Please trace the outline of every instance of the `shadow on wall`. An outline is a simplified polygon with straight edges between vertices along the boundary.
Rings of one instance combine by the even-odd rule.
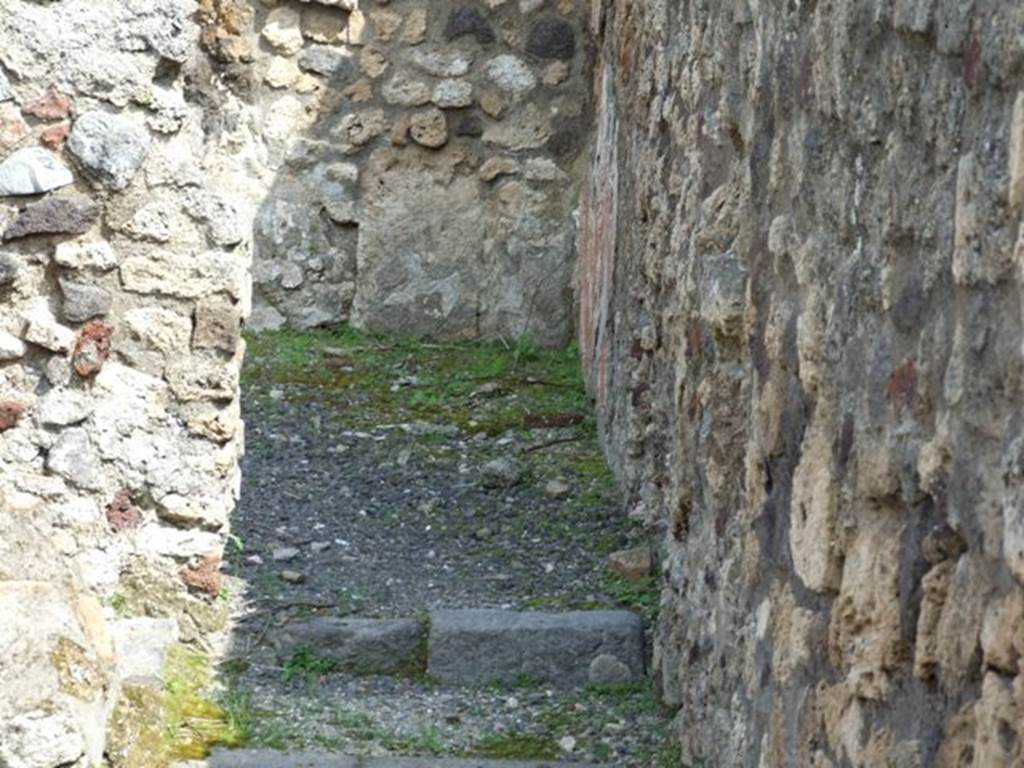
[[[573,326],[574,212],[589,113],[589,53],[582,41],[582,11],[576,1],[478,3],[401,0],[361,11],[352,0],[337,7],[295,2],[268,8],[241,8],[246,23],[225,26],[230,1],[221,3],[219,25],[207,33],[226,80],[251,108],[247,170],[259,180],[249,190],[255,220],[254,307],[250,328],[311,327],[350,320],[370,330],[449,339],[530,337],[540,344],[559,345],[569,341]]]

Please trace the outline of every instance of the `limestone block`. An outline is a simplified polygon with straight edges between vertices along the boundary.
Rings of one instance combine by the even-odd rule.
[[[1021,697],[1021,679],[1018,677],[1016,687],[1006,678],[994,672],[989,672],[984,676],[980,698],[975,708],[976,732],[974,747],[975,766],[992,766],[996,768],[1009,768],[1024,761],[1024,738],[1021,709],[1024,703]]]
[[[35,417],[39,424],[45,426],[70,426],[78,424],[84,421],[91,415],[93,406],[91,400],[84,392],[61,388],[56,388],[47,393],[39,401],[35,410]]]
[[[45,299],[38,299],[23,315],[25,327],[23,335],[23,340],[54,352],[69,352],[76,342],[76,334],[69,328],[58,323],[56,318],[50,310]]]
[[[301,29],[301,15],[298,10],[287,6],[279,6],[270,11],[262,31],[263,36],[271,46],[285,56],[292,56],[300,51],[303,46],[303,37]]]
[[[635,680],[643,674],[642,623],[638,616],[625,611],[572,612],[564,614],[523,613],[478,609],[436,611],[431,613],[428,673],[443,682],[454,684],[488,685],[497,682],[512,682],[524,675],[559,686],[571,687],[588,684],[592,662],[600,656],[612,656],[627,667]]]
[[[6,362],[19,359],[25,354],[26,350],[24,343],[17,337],[5,331],[0,331],[0,362]]]
[[[829,636],[829,651],[834,663],[846,672],[849,689],[864,700],[884,700],[889,694],[889,678],[900,664],[901,634],[898,571],[891,564],[897,560],[903,523],[896,515],[881,513],[874,518],[863,521],[862,528],[846,553],[840,593],[833,608]]]
[[[126,291],[142,294],[152,294],[185,298],[196,298],[220,292],[233,296],[239,296],[244,278],[242,260],[231,254],[218,251],[210,251],[194,254],[155,249],[147,256],[132,256],[125,258],[120,267],[121,278]]]
[[[0,581],[0,610],[6,618],[0,625],[0,702],[0,762],[25,768],[49,768],[82,760],[89,764],[100,765],[105,739],[106,698],[112,675],[109,640],[93,603],[77,597],[63,586],[43,582]]]
[[[1021,670],[1021,660],[1024,655],[1024,594],[1018,591],[1014,591],[988,604],[984,617],[981,634],[981,642],[986,666],[1003,672],[1010,675],[1017,675]]]
[[[59,243],[56,248],[54,257],[57,264],[68,269],[94,269],[100,271],[110,270],[118,265],[118,257],[110,243],[106,241],[79,241],[73,240]]]
[[[371,619],[321,617],[308,620],[291,622],[273,632],[270,640],[279,657],[285,659],[300,647],[316,648],[318,653],[335,661],[344,668],[363,674],[388,674],[404,668],[414,668],[423,663],[420,657],[425,628],[415,619]]]
[[[955,689],[963,683],[975,669],[975,660],[979,651],[986,604],[992,593],[992,579],[991,564],[978,555],[965,554],[957,562],[950,581],[948,594],[936,632],[937,638],[937,654],[941,683],[949,689]]]
[[[141,617],[137,618],[120,619],[110,622],[109,629],[114,646],[117,672],[121,680],[135,677],[146,678],[162,678],[169,648],[179,640],[179,631],[177,623],[174,619]]]
[[[286,88],[290,87],[297,81],[301,74],[298,64],[292,59],[277,56],[273,58],[270,63],[264,76],[264,81],[273,88]]]

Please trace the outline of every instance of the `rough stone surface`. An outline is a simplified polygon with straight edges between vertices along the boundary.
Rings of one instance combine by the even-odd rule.
[[[589,51],[575,42],[585,27],[585,11],[578,2],[547,8],[542,20],[520,5],[449,2],[427,8],[420,0],[393,0],[384,7],[363,7],[347,15],[330,8],[277,4],[266,15],[245,13],[245,21],[218,30],[227,36],[213,46],[221,56],[229,47],[250,74],[227,82],[252,106],[253,133],[246,127],[236,133],[257,172],[239,183],[257,210],[252,328],[311,327],[350,321],[369,329],[451,339],[530,336],[541,344],[566,344],[571,334],[574,216],[579,174],[572,171],[587,136]],[[556,171],[544,179],[529,175],[507,192],[477,173],[482,165],[510,151],[553,163]],[[563,74],[538,87],[553,62],[526,51],[530,31],[538,25],[554,32],[544,37],[545,55],[557,49]],[[452,211],[450,225],[440,220],[446,208]]]
[[[343,668],[363,674],[388,674],[404,668],[414,668],[418,663],[425,630],[420,623],[412,619],[385,620],[323,617],[289,624],[275,632],[273,642],[280,656],[286,658],[297,649],[303,647],[315,649],[318,655],[333,659]]]
[[[1007,766],[1022,762],[1021,676],[1001,638],[1024,629],[1008,606],[1022,591],[1021,292],[1019,182],[1021,43],[1002,31],[1021,26],[1024,8],[995,0],[970,3],[894,2],[773,4],[698,2],[593,3],[592,29],[601,31],[596,91],[599,116],[581,214],[580,343],[609,454],[625,486],[631,515],[661,534],[662,593],[654,666],[665,700],[679,710],[675,729],[685,764],[764,766]]]
[[[180,573],[219,555],[227,532],[223,523],[235,495],[240,428],[232,370],[239,364],[239,318],[248,312],[245,272],[252,248],[245,228],[253,215],[231,171],[236,158],[225,139],[246,109],[222,84],[201,50],[196,2],[121,2],[0,0],[0,209],[0,465],[0,765],[25,768],[113,765],[155,766],[161,759],[136,724],[163,740],[165,723],[151,704],[162,700],[160,646],[178,639],[209,649],[224,612],[213,594],[191,589]],[[130,631],[117,632],[120,609],[138,617]],[[156,522],[167,508],[178,513],[172,525]],[[193,318],[203,318],[201,331],[193,340]],[[195,376],[172,375],[171,362]],[[213,391],[218,376],[229,383],[226,390]],[[191,506],[183,510],[172,498],[187,498]]]
[[[637,615],[624,611],[571,612],[563,614],[521,613],[483,609],[432,611],[430,627],[428,673],[444,683],[483,685],[495,683],[512,683],[525,677],[558,686],[568,687],[586,685],[589,680],[591,663],[598,657],[610,655],[625,665],[635,680],[642,676],[644,667],[642,622]]]
[[[68,142],[68,147],[86,169],[104,184],[115,190],[123,190],[129,185],[144,162],[151,142],[150,134],[136,122],[120,116],[98,111],[83,114],[75,120]]]
[[[100,207],[88,197],[80,196],[50,197],[26,207],[3,233],[3,238],[8,241],[33,235],[44,235],[59,234],[74,235],[86,233],[100,216]]]
[[[576,44],[575,32],[571,24],[562,19],[542,19],[531,26],[526,45],[526,50],[533,55],[543,59],[550,59],[571,60],[575,54]]]
[[[112,677],[110,639],[85,615],[94,615],[95,604],[60,585],[31,581],[0,581],[0,609],[6,619],[0,624],[0,700],[0,763],[27,768],[50,768],[54,766],[100,764],[104,748],[102,736],[106,714],[105,694]]]

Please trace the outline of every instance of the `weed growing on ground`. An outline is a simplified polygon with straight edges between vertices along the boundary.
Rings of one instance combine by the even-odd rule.
[[[304,646],[295,650],[285,661],[283,666],[285,683],[288,683],[296,679],[303,679],[309,686],[321,678],[340,671],[341,667],[337,661],[331,658],[318,655],[311,648]]]
[[[655,577],[649,576],[637,581],[629,581],[615,574],[609,573],[605,575],[604,590],[621,605],[637,612],[644,616],[649,625],[656,623],[660,598],[660,589]]]
[[[497,759],[552,760],[559,758],[560,749],[556,740],[549,735],[525,734],[496,734],[481,738],[470,752],[470,756]]]
[[[589,435],[594,429],[575,346],[562,350],[538,350],[525,340],[516,343],[488,342],[453,344],[428,344],[412,338],[373,336],[344,326],[328,331],[286,330],[247,335],[248,361],[243,373],[243,386],[268,389],[284,385],[302,385],[312,390],[301,396],[344,405],[343,417],[354,429],[378,426],[383,414],[395,421],[421,420],[453,424],[494,435],[539,423],[576,424]]]

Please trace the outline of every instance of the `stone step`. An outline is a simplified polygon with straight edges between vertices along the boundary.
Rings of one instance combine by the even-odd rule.
[[[507,611],[490,609],[437,610],[430,614],[430,630],[414,619],[381,619],[318,617],[295,621],[275,630],[268,639],[279,661],[283,662],[300,649],[307,649],[317,656],[334,660],[342,670],[358,674],[394,674],[418,669],[442,684],[477,686],[521,683],[526,680],[559,688],[581,687],[590,684],[625,684],[641,680],[644,674],[644,640],[642,622],[638,615],[624,610],[556,613]]]
[[[431,613],[428,649],[428,675],[442,683],[464,685],[512,684],[526,679],[565,688],[597,684],[623,684],[642,679],[644,672],[644,636],[641,618],[630,611],[580,611],[564,613],[520,612],[481,609],[435,611]]]
[[[278,656],[283,660],[300,648],[308,648],[319,656],[332,659],[343,670],[360,674],[392,674],[422,663],[421,658],[425,627],[416,619],[381,619],[317,617],[289,623],[274,632],[271,641]]]
[[[354,757],[312,752],[288,753],[265,750],[216,750],[207,760],[175,764],[172,768],[598,768],[589,764],[542,761],[503,761],[462,758]]]

